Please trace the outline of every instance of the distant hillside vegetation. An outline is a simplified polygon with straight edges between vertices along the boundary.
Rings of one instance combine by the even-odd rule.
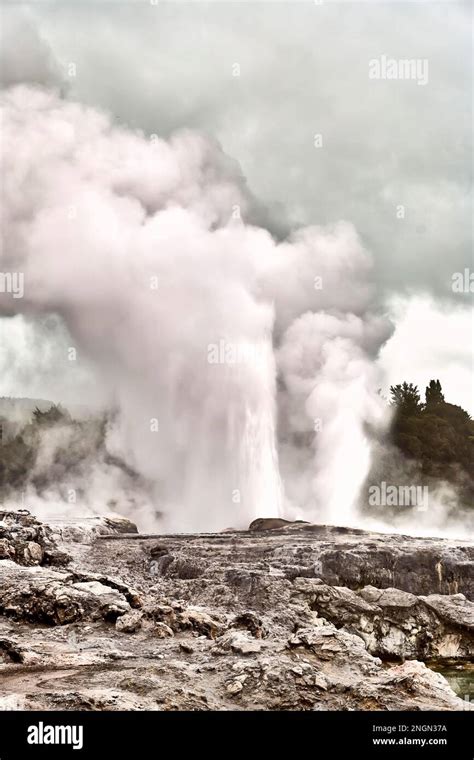
[[[390,387],[390,403],[393,413],[389,434],[376,459],[369,479],[372,483],[383,480],[393,484],[406,484],[409,477],[414,484],[429,484],[433,486],[442,481],[455,487],[458,497],[458,506],[474,509],[474,422],[464,409],[446,401],[439,380],[431,380],[425,390],[425,397],[423,402],[417,386],[406,382]]]
[[[10,491],[20,491],[30,482],[39,493],[50,485],[60,483],[66,475],[79,471],[87,461],[97,459],[103,451],[105,432],[105,418],[78,421],[73,419],[67,410],[50,402],[37,402],[21,399],[14,399],[15,404],[3,403],[0,408],[8,412],[0,416],[3,435],[0,441],[0,497],[5,497]]]

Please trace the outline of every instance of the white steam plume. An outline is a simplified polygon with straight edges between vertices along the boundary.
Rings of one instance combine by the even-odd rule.
[[[383,320],[369,316],[364,320],[354,315],[337,315],[307,313],[295,321],[285,333],[278,355],[278,363],[285,386],[286,398],[284,404],[287,430],[303,435],[303,441],[307,446],[306,477],[306,492],[302,492],[298,482],[302,476],[297,467],[289,465],[287,481],[297,505],[303,505],[312,517],[328,523],[352,524],[356,521],[359,494],[371,464],[371,444],[364,426],[380,427],[388,423],[386,406],[375,390],[380,379],[376,365],[371,357],[388,335],[388,326]],[[285,455],[291,457],[295,454],[290,446],[290,451],[285,449]]]
[[[0,309],[5,315],[57,313],[65,320],[79,355],[92,362],[120,417],[113,433],[113,448],[142,476],[153,484],[153,503],[165,512],[166,529],[200,530],[244,526],[254,517],[291,513],[292,506],[305,515],[346,523],[352,520],[360,486],[367,474],[371,458],[365,425],[380,419],[373,359],[387,335],[386,325],[370,316],[369,260],[351,225],[344,222],[327,229],[312,227],[301,230],[289,240],[277,244],[267,230],[241,222],[252,213],[252,202],[238,169],[214,143],[193,132],[181,132],[167,142],[114,126],[104,113],[61,99],[55,92],[19,85],[5,91],[3,98],[4,230],[0,270],[24,273],[24,299],[13,299],[9,293],[0,293]],[[306,430],[313,417],[322,419],[308,472],[296,472],[297,451],[292,435]],[[283,503],[276,440],[276,364],[273,346],[281,344],[277,358],[283,382],[279,433],[290,497]],[[310,482],[308,498],[294,500],[302,478]]]

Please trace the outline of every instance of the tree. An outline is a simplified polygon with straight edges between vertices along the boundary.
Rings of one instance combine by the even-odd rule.
[[[68,412],[63,409],[60,404],[53,404],[47,411],[41,411],[37,406],[33,413],[33,422],[40,426],[50,426],[59,423],[69,424],[71,422],[71,418]]]
[[[459,505],[470,508],[474,507],[474,423],[467,411],[458,406],[445,401],[440,380],[431,380],[426,388],[426,404],[421,403],[417,386],[406,382],[390,387],[391,405],[394,412],[389,433],[389,442],[392,446],[376,465],[378,473],[382,473],[381,479],[406,479],[407,466],[417,473],[417,477],[430,484],[450,482],[455,488]]]
[[[391,405],[397,407],[397,411],[407,415],[416,414],[422,410],[422,406],[419,391],[417,386],[412,384],[404,382],[405,383],[390,387],[391,399]]]
[[[431,380],[429,384],[426,388],[425,393],[426,406],[439,404],[444,403],[445,400],[442,392],[441,385],[439,379],[435,380]]]

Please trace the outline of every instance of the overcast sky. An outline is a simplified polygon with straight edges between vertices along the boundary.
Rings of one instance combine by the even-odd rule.
[[[455,2],[368,3],[260,2],[113,2],[40,2],[26,4],[12,3],[2,11],[11,36],[5,39],[4,77],[10,82],[35,79],[48,84],[60,82],[66,97],[106,109],[121,123],[166,137],[176,128],[194,127],[218,139],[226,152],[238,161],[253,193],[271,210],[275,233],[298,224],[351,221],[374,258],[378,301],[394,318],[398,329],[381,354],[391,383],[411,379],[424,387],[431,377],[440,377],[448,399],[474,412],[472,292],[452,293],[452,273],[472,269],[472,4]],[[0,354],[0,394],[49,396],[53,388],[68,400],[73,386],[88,380],[76,376],[59,388],[42,348],[35,376],[11,370],[20,319],[13,325],[0,323],[4,349]],[[427,61],[427,82],[369,79],[369,60],[383,57]],[[53,331],[31,325],[26,329],[32,346],[40,328],[43,346],[55,339]]]

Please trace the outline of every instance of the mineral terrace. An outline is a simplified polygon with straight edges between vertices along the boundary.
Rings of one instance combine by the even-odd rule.
[[[470,663],[474,654],[474,544],[469,542],[367,533],[362,531],[306,524],[259,520],[250,531],[192,535],[140,535],[133,524],[120,517],[41,523],[26,511],[0,512],[0,709],[157,710],[471,710],[470,704],[456,696],[444,678],[426,666],[426,662]]]

